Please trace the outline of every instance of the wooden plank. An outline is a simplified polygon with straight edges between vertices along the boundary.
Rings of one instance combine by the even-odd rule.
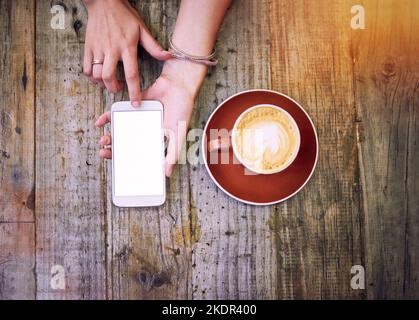
[[[0,223],[0,300],[21,299],[35,299],[35,295],[36,291],[35,284],[34,268],[35,264],[35,249],[34,242],[35,228],[33,223]]]
[[[417,34],[419,27],[419,1],[380,1],[372,0],[365,3],[366,21],[366,29],[353,32],[351,49],[356,79],[356,104],[359,121],[358,126],[361,166],[361,176],[363,180],[363,203],[366,214],[365,220],[366,234],[366,264],[368,284],[370,288],[368,297],[378,299],[419,299],[419,284],[417,280],[419,275],[419,200],[418,196],[419,192],[419,151],[417,147],[419,136],[419,63],[418,59],[419,41]]]
[[[0,53],[0,147],[0,221],[33,221],[34,217],[34,102],[34,1],[25,2],[1,2],[0,11],[9,13],[0,15],[1,42]]]
[[[183,165],[168,182],[167,189],[167,200],[164,206],[159,208],[135,209],[120,209],[113,206],[110,202],[111,197],[110,162],[107,166],[108,186],[108,238],[109,248],[108,252],[109,296],[114,299],[162,299],[166,298],[175,299],[186,299],[192,297],[191,282],[191,247],[196,237],[196,231],[194,225],[190,223],[194,218],[194,212],[190,213],[189,208],[189,177],[187,168]],[[178,1],[139,1],[134,3],[150,30],[160,43],[167,44],[167,36],[173,28],[177,14]],[[156,79],[160,72],[162,64],[151,59],[142,52],[140,56],[142,85],[144,89]],[[125,91],[122,96],[113,97],[106,95],[106,109],[109,109],[114,100],[129,99]]]
[[[271,209],[255,209],[238,203],[221,193],[210,180],[203,166],[187,166],[181,165],[170,180],[168,188],[168,200],[162,209],[124,210],[113,208],[114,212],[109,218],[110,253],[109,266],[111,297],[116,298],[232,298],[275,297],[270,281],[275,281],[275,254],[267,220]],[[231,8],[219,41],[220,57],[226,57],[226,61],[212,72],[202,89],[190,127],[203,128],[204,121],[219,102],[235,92],[250,87],[269,87],[268,43],[266,37],[258,45],[257,34],[267,35],[266,22],[266,3],[247,1]],[[143,3],[139,8],[146,22],[160,41],[165,43],[177,17],[177,5],[173,2],[159,4]],[[147,84],[158,74],[159,68],[155,62],[144,61],[142,68],[143,81]],[[254,43],[255,49],[248,46],[240,53],[235,47],[243,40]],[[251,21],[249,28],[243,30],[240,22],[243,18]],[[224,43],[232,43],[227,48]],[[108,186],[108,199],[111,191]],[[250,76],[255,73],[256,79]]]
[[[412,1],[402,3],[388,1],[381,8],[376,1],[367,2],[367,14],[373,11],[371,28],[363,31],[352,31],[349,26],[351,2],[342,0],[332,4],[326,1],[256,1],[244,0],[231,8],[219,38],[218,50],[222,63],[209,75],[198,100],[191,127],[201,127],[217,104],[235,92],[254,87],[273,88],[297,98],[312,116],[318,129],[321,147],[319,166],[311,182],[299,195],[283,204],[265,208],[252,208],[230,199],[214,186],[202,165],[180,166],[168,186],[168,202],[162,209],[115,209],[110,203],[109,163],[106,178],[97,155],[98,132],[93,130],[94,119],[115,100],[127,99],[127,94],[111,96],[89,86],[81,74],[82,44],[86,15],[77,1],[66,2],[66,30],[51,30],[49,4],[37,3],[37,108],[36,219],[38,298],[250,298],[365,298],[417,298],[417,265],[418,213],[417,158],[417,63],[414,57],[419,48],[414,32],[417,28],[417,5]],[[3,200],[2,221],[29,221],[23,224],[0,223],[0,297],[33,297],[34,287],[30,269],[34,264],[30,251],[35,231],[30,207],[33,181],[25,191],[14,185],[10,194],[18,194],[14,207],[9,211],[10,200]],[[149,2],[136,5],[160,42],[165,43],[176,18],[178,1]],[[16,130],[12,122],[1,128],[1,148],[20,150],[31,137],[16,138],[6,134],[14,131],[24,133],[26,126]],[[350,267],[355,264],[367,265],[368,292],[350,290]],[[9,101],[29,101],[20,97],[22,89],[17,90],[22,70],[15,64],[16,75],[7,71],[17,88],[0,96],[2,109],[10,106]],[[62,292],[50,289],[51,267],[56,264],[65,266],[67,287]],[[161,64],[146,58],[142,65],[143,85],[149,84],[158,75]],[[6,158],[0,166],[2,180],[13,172]],[[23,112],[16,119],[29,126],[29,116]],[[28,158],[22,158],[18,165],[29,171]],[[362,180],[363,199],[359,198]],[[2,64],[0,68],[10,68],[10,64]],[[15,277],[23,283],[16,286]]]
[[[3,1],[0,4],[0,11],[4,13],[0,15],[0,109],[0,299],[33,299],[35,295],[35,278],[33,270],[35,262],[34,249],[35,245],[34,234],[34,113],[34,26],[35,11],[34,1],[19,2]]]
[[[193,247],[193,267],[192,278],[194,299],[271,299],[276,298],[277,262],[274,233],[270,231],[269,222],[272,207],[259,208],[239,203],[225,195],[212,181],[203,165],[189,166],[191,199],[190,209],[197,214],[201,237]],[[192,120],[191,127],[202,129],[211,112],[215,109],[217,105],[230,96],[240,91],[253,88],[270,88],[268,1],[255,1],[247,0],[233,3],[227,15],[217,41],[217,50],[220,64],[211,71],[201,91]]]
[[[277,284],[278,298],[309,298],[313,299],[360,298],[366,297],[363,290],[351,290],[350,283],[352,265],[364,264],[363,249],[363,213],[360,207],[359,190],[359,179],[355,125],[354,92],[351,61],[349,55],[351,7],[350,1],[284,1],[270,1],[269,16],[270,25],[272,88],[289,95],[299,101],[312,117],[317,128],[320,144],[319,162],[312,180],[298,195],[281,205],[276,206],[271,222],[272,228],[276,238],[277,262]]]
[[[102,97],[101,90],[92,87],[82,73],[83,42],[86,23],[86,13],[80,1],[68,1],[57,3],[65,7],[65,29],[51,29],[50,24],[51,17],[50,8],[56,2],[39,1],[36,8],[36,45],[37,49],[36,74],[36,244],[37,299],[106,299],[106,251],[105,246],[106,216],[103,166],[98,157],[100,131],[94,128],[95,118],[103,112]],[[51,269],[55,264],[64,267],[66,288],[58,291],[50,286]]]

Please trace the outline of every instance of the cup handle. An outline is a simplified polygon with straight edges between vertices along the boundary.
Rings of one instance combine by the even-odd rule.
[[[231,147],[231,138],[229,137],[218,137],[218,138],[211,140],[208,143],[208,149],[210,153],[216,151],[226,151],[230,149]]]

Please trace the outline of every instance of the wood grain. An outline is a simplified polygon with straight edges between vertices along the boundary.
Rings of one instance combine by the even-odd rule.
[[[419,1],[365,1],[365,10],[368,17],[366,30],[353,32],[351,49],[354,68],[358,135],[361,172],[363,183],[363,204],[366,213],[365,220],[366,243],[365,247],[369,290],[368,297],[378,299],[419,299],[419,241],[419,152],[418,148],[419,138],[419,40],[417,34],[419,27]]]
[[[195,244],[193,252],[193,268],[192,279],[194,299],[273,299],[277,296],[275,284],[277,280],[276,252],[274,235],[269,226],[271,207],[259,208],[239,203],[226,195],[212,182],[203,164],[189,166],[191,197],[191,209],[197,212],[201,233],[200,241]],[[237,92],[251,88],[270,88],[268,1],[241,1],[234,2],[228,12],[217,42],[217,50],[221,62],[216,68],[210,71],[197,102],[191,126],[202,129],[211,112],[224,100]]]
[[[36,286],[34,268],[35,264],[34,243],[35,228],[34,223],[29,222],[27,223],[0,223],[0,300],[19,299],[35,299]]]
[[[351,18],[349,1],[270,1],[270,25],[272,88],[288,95],[300,102],[311,116],[317,129],[320,147],[318,166],[311,181],[298,195],[281,205],[276,206],[272,215],[272,228],[275,233],[278,265],[278,280],[277,284],[279,298],[317,299],[360,298],[364,297],[363,291],[351,290],[350,283],[352,265],[364,264],[363,247],[363,212],[360,207],[359,188],[359,176],[355,127],[354,90],[349,46],[351,30],[349,24]]]
[[[34,73],[35,59],[34,32],[35,10],[34,1],[0,1],[0,8],[0,75],[0,225],[0,299],[26,299],[35,297],[35,277],[33,271],[35,257],[34,224],[35,188],[34,165],[34,88],[35,84]]]
[[[114,298],[236,298],[274,298],[270,284],[275,281],[274,264],[275,255],[267,221],[270,213],[269,208],[259,210],[240,204],[224,195],[211,181],[202,165],[181,165],[170,180],[168,188],[168,199],[164,207],[159,209],[136,209],[124,210],[113,208],[109,231],[111,247],[109,273],[113,275],[110,286]],[[268,34],[265,29],[268,24],[259,17],[266,17],[266,3],[247,1],[244,6],[232,5],[218,43],[231,43],[230,47],[219,45],[220,56],[226,57],[226,61],[209,75],[200,95],[190,128],[202,128],[208,115],[223,99],[246,87],[269,86],[269,64],[266,59],[269,47],[267,39],[262,39],[262,46],[241,51],[235,49],[237,44],[246,41],[256,43],[258,34]],[[167,2],[159,8],[143,3],[139,10],[152,30],[164,29],[155,35],[164,44],[174,24],[178,7],[172,2]],[[159,66],[145,61],[142,66],[143,84],[150,84],[159,72]],[[248,29],[242,30],[240,22],[245,19],[250,21]],[[197,142],[192,136],[189,146]],[[238,84],[230,87],[229,81]],[[254,73],[258,78],[252,79]],[[164,17],[161,21],[161,11]],[[246,238],[251,233],[251,239]]]
[[[36,44],[37,48],[36,63],[36,234],[36,257],[37,299],[106,299],[106,272],[105,265],[106,253],[105,242],[106,226],[104,180],[102,163],[98,156],[98,144],[100,133],[94,126],[95,118],[103,111],[101,91],[90,85],[82,73],[83,42],[86,14],[80,1],[65,1],[65,29],[51,29],[50,24],[50,7],[54,2],[39,1],[37,5]],[[66,286],[65,290],[53,290],[50,285],[51,277],[51,268],[55,265],[62,265],[65,271]]]
[[[34,42],[34,1],[23,3],[1,2],[1,11],[9,13],[0,15],[1,40],[0,62],[0,91],[0,177],[2,192],[0,192],[0,221],[7,221],[11,222],[24,221],[28,222],[34,220],[34,129],[34,58],[35,53]]]
[[[352,0],[329,1],[243,0],[234,2],[227,15],[217,41],[219,65],[210,71],[197,100],[190,128],[203,128],[210,114],[218,104],[234,93],[250,88],[270,88],[287,94],[301,103],[313,119],[319,135],[320,149],[318,166],[312,179],[300,193],[284,203],[267,207],[248,206],[231,199],[215,186],[201,163],[179,165],[167,186],[167,202],[162,208],[120,209],[111,204],[110,162],[105,164],[98,157],[100,130],[94,129],[94,120],[115,101],[128,99],[127,91],[114,95],[90,85],[81,71],[87,15],[79,0],[54,1],[0,1],[0,229],[0,299],[366,299],[419,299],[419,198],[418,173],[419,47],[419,3],[415,0],[360,0],[366,12],[366,30],[354,30],[350,27]],[[179,0],[161,1],[132,1],[159,42],[165,45],[176,20]],[[162,65],[140,50],[142,86],[149,86],[160,73]],[[352,265],[366,266],[367,290],[353,290],[350,286]],[[52,29],[50,7],[57,3],[65,8],[65,30]],[[66,287],[63,291],[50,288],[53,265],[63,265],[65,272]],[[190,149],[200,145],[192,132],[187,143]]]
[[[198,232],[193,222],[195,212],[190,209],[190,202],[187,167],[182,166],[167,183],[167,201],[163,207],[156,208],[120,209],[108,204],[109,211],[108,220],[108,238],[109,248],[108,252],[109,296],[115,299],[154,299],[158,298],[187,299],[192,297],[191,284],[191,247],[196,240]],[[167,36],[172,29],[177,15],[178,1],[157,2],[147,1],[139,1],[134,3],[152,32],[159,42],[167,44]],[[161,68],[161,63],[152,61],[147,54],[142,51],[140,55],[142,84],[143,89],[151,84],[159,75]],[[109,109],[115,98],[111,96],[106,98],[106,109]],[[126,91],[122,96],[118,95],[117,99],[129,99]],[[110,182],[108,180],[108,202],[111,197]],[[108,165],[108,177],[110,172]]]

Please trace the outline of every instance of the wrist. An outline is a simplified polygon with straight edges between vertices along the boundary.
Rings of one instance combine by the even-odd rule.
[[[176,59],[173,58],[165,62],[162,72],[162,76],[168,79],[177,83],[187,90],[191,96],[195,99],[199,92],[201,86],[204,80],[207,73],[208,68],[204,65],[188,61]]]

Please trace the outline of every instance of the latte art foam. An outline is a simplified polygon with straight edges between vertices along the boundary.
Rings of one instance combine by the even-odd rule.
[[[236,132],[233,138],[242,161],[250,168],[258,172],[269,172],[274,171],[287,164],[289,160],[293,157],[298,145],[298,133],[286,114],[279,109],[271,107],[260,107],[252,110],[243,116],[236,128]]]

